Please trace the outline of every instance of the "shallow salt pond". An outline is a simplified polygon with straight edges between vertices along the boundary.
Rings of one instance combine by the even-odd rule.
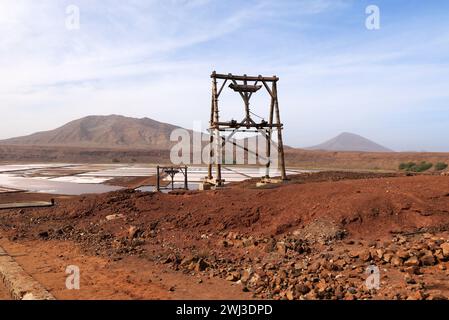
[[[54,181],[47,179],[40,179],[19,177],[8,174],[0,174],[0,186],[13,189],[25,190],[30,192],[54,194],[69,195],[77,195],[93,193],[104,193],[123,189],[120,187],[99,184],[89,184],[83,183],[83,184],[71,182]]]
[[[93,193],[104,193],[119,190],[124,188],[103,184],[109,180],[119,177],[148,177],[156,175],[156,167],[151,165],[125,164],[71,164],[58,163],[54,164],[22,164],[0,165],[0,191],[9,189],[40,193],[45,193],[67,195],[77,195]],[[228,165],[222,167],[222,178],[227,182],[238,182],[253,178],[265,176],[265,168],[232,166]],[[199,184],[207,175],[207,167],[188,167],[189,190],[198,190]],[[183,187],[184,177],[182,173],[177,173],[174,178],[175,188]],[[135,190],[154,192],[155,186],[144,186]],[[290,175],[309,171],[288,169],[286,174]],[[270,176],[280,176],[280,171],[271,169]],[[167,176],[164,181],[172,181]]]

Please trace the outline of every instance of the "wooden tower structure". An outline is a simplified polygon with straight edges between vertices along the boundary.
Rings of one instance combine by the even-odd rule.
[[[210,135],[210,160],[206,182],[216,186],[222,186],[224,182],[221,175],[222,163],[222,149],[228,142],[260,157],[260,155],[234,142],[233,138],[236,133],[241,132],[252,132],[259,133],[266,141],[266,156],[267,160],[266,169],[266,173],[263,180],[270,181],[270,171],[272,151],[272,146],[277,147],[279,159],[280,171],[282,180],[287,180],[285,165],[284,151],[282,134],[283,126],[280,115],[277,86],[279,79],[277,76],[268,77],[258,76],[239,76],[231,74],[219,74],[214,71],[211,75],[212,83],[212,95],[210,121],[209,131]],[[241,96],[244,104],[244,115],[242,121],[223,121],[220,119],[219,98],[227,83],[229,83],[228,87]],[[253,95],[258,92],[261,88],[265,88],[270,96],[269,113],[268,121],[263,120],[258,122],[252,118],[254,114],[250,108],[250,101]],[[277,143],[273,141],[273,134],[275,130],[277,134]],[[214,163],[216,167],[216,177],[213,176],[213,167]],[[225,137],[220,134],[224,132],[231,133]],[[221,83],[220,87],[217,86],[220,81]]]

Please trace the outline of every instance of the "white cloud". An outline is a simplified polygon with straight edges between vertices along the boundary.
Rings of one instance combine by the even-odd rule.
[[[343,131],[356,130],[360,133],[387,140],[387,135],[376,133],[381,125],[369,119],[381,120],[404,110],[421,110],[430,103],[449,100],[446,85],[449,74],[449,66],[441,61],[421,58],[449,52],[447,29],[430,37],[426,34],[413,35],[413,30],[397,30],[369,40],[352,34],[353,30],[342,30],[338,38],[322,32],[311,38],[307,32],[295,29],[295,34],[277,30],[289,23],[297,25],[308,20],[304,28],[327,23],[315,17],[323,13],[351,8],[352,1],[321,0],[313,1],[251,1],[226,3],[212,0],[130,1],[74,1],[81,8],[81,30],[72,32],[65,29],[65,2],[21,0],[0,0],[0,111],[9,124],[0,128],[0,138],[49,129],[83,115],[119,113],[134,116],[146,116],[189,127],[198,117],[206,123],[210,99],[210,72],[214,69],[223,72],[277,74],[281,76],[280,84],[282,116],[287,125],[287,143],[294,145],[310,145]],[[273,45],[281,34],[291,41],[280,48]],[[407,134],[392,142],[395,148],[406,142]],[[223,116],[231,116],[238,107],[232,107]],[[256,97],[254,106],[264,102]],[[230,98],[231,105],[240,101]],[[422,46],[424,40],[429,46]]]

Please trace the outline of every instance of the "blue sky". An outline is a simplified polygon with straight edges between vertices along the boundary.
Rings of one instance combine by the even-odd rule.
[[[389,0],[380,1],[348,0],[290,0],[278,1],[256,0],[243,1],[187,0],[156,1],[82,0],[59,1],[53,0],[0,0],[0,112],[2,119],[0,139],[54,128],[76,118],[92,114],[120,114],[137,117],[147,117],[191,128],[194,121],[202,121],[206,127],[210,104],[210,74],[213,69],[223,73],[278,75],[281,79],[279,86],[281,116],[285,126],[286,144],[299,147],[317,144],[344,131],[357,133],[399,151],[449,151],[449,1]],[[228,93],[222,97],[222,118],[239,118],[240,102],[234,94]],[[377,5],[380,10],[380,30],[368,30],[365,26],[367,5]],[[80,9],[80,30],[68,30],[65,26],[67,6],[74,4]],[[264,116],[267,110],[266,96],[259,94],[253,101],[253,111]]]

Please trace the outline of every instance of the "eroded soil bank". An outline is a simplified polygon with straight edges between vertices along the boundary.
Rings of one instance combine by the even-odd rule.
[[[449,176],[398,176],[390,174],[324,172],[296,176],[287,184],[268,189],[257,189],[249,182],[235,184],[223,190],[166,194],[143,193],[128,190],[101,195],[56,198],[56,207],[2,211],[0,217],[1,233],[6,237],[2,240],[6,250],[19,253],[18,261],[57,297],[65,299],[88,298],[93,299],[246,298],[251,297],[269,299],[436,299],[449,297],[447,262],[449,258]],[[85,293],[68,291],[64,288],[65,268],[69,264],[80,264],[86,287]],[[371,290],[366,285],[366,270],[369,265],[378,267],[380,288]]]

